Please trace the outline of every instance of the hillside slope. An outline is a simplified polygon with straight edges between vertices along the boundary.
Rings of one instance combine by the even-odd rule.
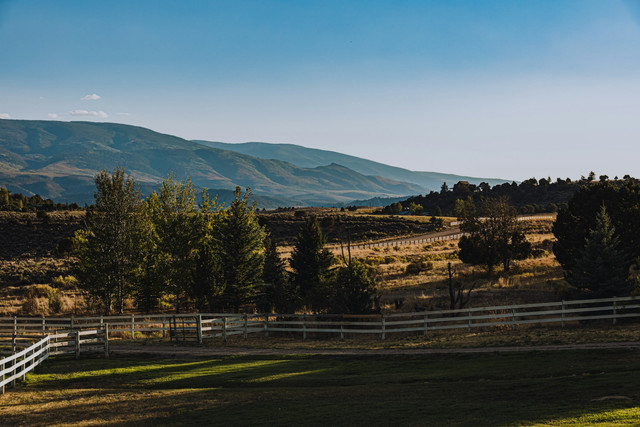
[[[340,165],[330,164],[309,168],[300,167],[284,161],[263,159],[223,149],[208,147],[177,137],[158,133],[148,129],[127,125],[110,123],[4,120],[0,120],[0,184],[15,192],[32,193],[62,201],[91,202],[93,192],[93,175],[100,169],[110,170],[119,165],[125,167],[140,183],[144,192],[150,192],[163,177],[173,171],[180,179],[189,175],[196,186],[214,189],[231,190],[237,185],[251,187],[259,200],[270,200],[262,206],[277,205],[325,204],[377,197],[393,197],[420,193],[423,189],[418,185],[375,176],[367,176]]]
[[[309,148],[292,144],[277,144],[258,142],[237,143],[233,144],[229,143],[195,140],[194,142],[210,147],[228,150],[265,159],[275,159],[288,162],[300,167],[309,168],[336,163],[365,175],[374,175],[394,180],[416,184],[422,187],[424,194],[432,190],[439,191],[442,183],[446,182],[451,185],[461,181],[467,181],[472,184],[479,184],[484,181],[493,186],[512,181],[502,179],[473,177],[435,172],[424,172],[414,171],[392,166],[369,160],[336,152]]]

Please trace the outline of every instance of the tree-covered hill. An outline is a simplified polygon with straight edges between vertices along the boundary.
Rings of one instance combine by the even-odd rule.
[[[214,148],[140,127],[110,123],[4,120],[0,119],[0,185],[11,191],[31,195],[35,194],[58,201],[89,203],[93,200],[93,176],[101,169],[112,170],[119,165],[134,175],[145,194],[153,190],[162,177],[174,172],[178,178],[190,177],[197,187],[213,189],[227,195],[237,185],[252,188],[256,198],[264,207],[345,203],[355,199],[366,199],[376,197],[397,197],[420,193],[423,189],[418,185],[376,176],[369,176],[336,164],[305,168],[284,161],[264,159],[223,149]]]

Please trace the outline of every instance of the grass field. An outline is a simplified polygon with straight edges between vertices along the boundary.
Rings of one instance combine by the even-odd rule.
[[[0,398],[0,423],[4,425],[169,425],[529,425],[569,425],[597,423],[601,425],[638,425],[640,421],[640,353],[633,351],[599,351],[581,351],[464,355],[334,357],[296,356],[156,359],[152,358],[81,359],[51,359],[27,378],[27,385],[20,385]]]

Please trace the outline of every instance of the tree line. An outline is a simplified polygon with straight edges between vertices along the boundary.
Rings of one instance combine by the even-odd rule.
[[[63,210],[79,210],[82,208],[76,203],[57,203],[50,199],[43,199],[40,195],[36,194],[32,196],[26,196],[20,193],[14,193],[3,187],[0,187],[0,211],[29,212]]]
[[[582,186],[594,184],[603,180],[609,180],[608,176],[602,175],[597,178],[595,172],[590,172],[587,177],[582,176],[579,180],[557,178],[554,182],[551,178],[544,178],[540,179],[532,178],[519,183],[513,182],[496,185],[492,187],[484,181],[478,185],[472,184],[466,181],[460,181],[451,188],[444,182],[439,192],[431,191],[428,195],[411,197],[401,202],[394,203],[383,208],[382,213],[389,214],[398,214],[402,212],[411,212],[415,214],[425,214],[439,216],[455,216],[456,200],[467,200],[470,196],[476,205],[480,204],[482,199],[491,198],[495,199],[506,198],[518,214],[550,213],[566,208],[569,200]],[[614,176],[613,182],[618,182],[635,181],[635,179],[626,174],[621,180]]]
[[[157,190],[145,199],[134,179],[119,167],[112,172],[102,171],[95,176],[95,204],[87,210],[84,227],[74,236],[74,251],[78,259],[77,276],[82,286],[107,314],[112,311],[123,312],[126,300],[132,298],[139,309],[148,312],[158,309],[162,304],[171,306],[178,312],[186,308],[214,311],[237,311],[248,303],[260,311],[288,313],[304,308],[319,312],[328,311],[359,313],[370,311],[375,287],[367,267],[345,255],[340,263],[324,246],[325,240],[316,217],[309,217],[297,236],[288,269],[264,226],[260,225],[255,213],[255,203],[250,203],[251,191],[236,187],[233,200],[228,207],[222,206],[204,190],[198,202],[197,191],[189,179],[179,180],[172,174],[162,180]]]
[[[604,175],[596,182],[590,174],[568,201],[567,206],[559,210],[552,230],[556,239],[553,248],[554,255],[562,267],[566,281],[573,287],[563,297],[597,298],[629,295],[639,289],[640,279],[640,184],[638,180],[626,177],[622,180],[610,180]],[[490,276],[499,263],[507,273],[512,261],[527,258],[531,252],[531,244],[527,241],[522,225],[518,223],[516,210],[506,198],[495,198],[481,197],[479,203],[475,203],[473,197],[469,196],[465,200],[458,199],[455,204],[455,214],[461,222],[460,229],[466,234],[460,239],[458,256],[461,262],[485,266]]]

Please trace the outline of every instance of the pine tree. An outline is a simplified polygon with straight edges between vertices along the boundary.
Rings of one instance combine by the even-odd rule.
[[[620,241],[613,226],[604,203],[596,217],[595,227],[588,232],[583,249],[579,252],[574,266],[567,276],[567,280],[575,286],[589,292],[595,297],[603,297],[622,296],[628,294],[630,290],[628,278],[631,259],[621,249]]]
[[[324,248],[325,239],[315,216],[311,216],[307,220],[297,235],[290,261],[290,265],[293,271],[292,280],[294,284],[299,290],[305,304],[312,307],[317,310],[322,308],[326,301],[323,295],[323,289],[330,274],[329,269],[333,262],[333,256],[328,250]]]
[[[196,226],[198,237],[196,241],[195,260],[191,290],[191,295],[195,300],[197,308],[202,309],[207,307],[212,311],[219,305],[217,299],[222,293],[224,289],[224,284],[218,248],[216,244],[215,236],[220,225],[221,216],[219,208],[214,199],[210,200],[206,189],[202,194],[202,201],[197,214]]]
[[[100,300],[106,313],[110,312],[114,301],[118,312],[122,313],[124,309],[124,299],[130,294],[140,279],[144,257],[151,234],[151,225],[148,219],[139,189],[132,176],[125,176],[124,168],[118,168],[110,174],[103,170],[96,175],[95,209],[86,213],[86,228],[76,233],[75,242],[79,262],[77,274],[84,288],[93,296]]]
[[[236,187],[234,194],[234,200],[221,219],[217,240],[217,244],[220,251],[220,259],[225,288],[222,296],[225,302],[237,312],[242,304],[249,302],[254,299],[257,285],[261,282],[264,259],[264,241],[266,234],[263,227],[259,223],[255,213],[255,204],[249,204],[249,198],[252,193],[248,187],[243,195],[240,187]]]
[[[0,187],[0,210],[7,210],[10,208],[9,193],[7,189],[3,187]]]
[[[285,269],[285,264],[278,252],[275,242],[268,237],[265,241],[265,259],[262,278],[264,283],[262,291],[261,306],[261,311],[268,312],[273,310],[277,313],[294,313],[300,304],[300,298],[299,291],[295,285],[289,280],[288,275]]]

